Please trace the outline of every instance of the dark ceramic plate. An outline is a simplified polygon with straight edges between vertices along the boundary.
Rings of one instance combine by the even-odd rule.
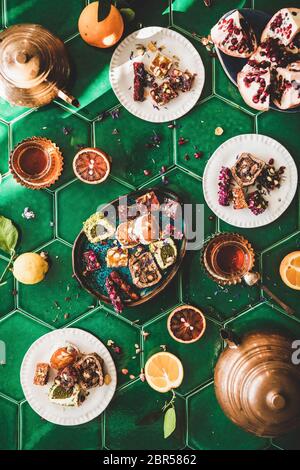
[[[216,52],[223,68],[226,74],[231,81],[237,86],[237,75],[241,70],[247,62],[248,59],[242,59],[229,56],[223,53],[220,49],[216,48]],[[246,9],[240,9],[240,11],[248,22],[252,27],[255,33],[258,40],[259,41],[263,30],[270,19],[271,15],[262,11],[258,10]],[[292,109],[286,110],[282,110],[278,108],[275,104],[271,103],[270,108],[278,111],[283,112],[293,113],[300,112],[300,107]],[[222,17],[227,16],[236,10],[231,10]]]
[[[135,306],[145,302],[159,294],[171,281],[177,272],[185,254],[186,248],[186,240],[185,236],[180,240],[174,240],[177,248],[177,260],[173,265],[164,270],[160,270],[162,278],[158,284],[147,288],[141,289],[134,286],[132,282],[132,278],[128,267],[114,268],[108,268],[105,261],[107,250],[115,245],[114,243],[115,239],[110,239],[102,243],[93,244],[89,242],[84,232],[82,230],[75,241],[73,249],[73,271],[78,281],[85,290],[99,299],[107,303],[110,303],[105,286],[105,280],[112,270],[117,270],[127,282],[129,282],[140,296],[139,300],[124,300],[125,306]],[[177,195],[170,191],[166,191],[159,188],[148,188],[131,193],[127,196],[128,206],[134,204],[136,198],[150,191],[154,191],[161,204],[167,198],[178,202],[182,204]],[[83,253],[90,249],[94,250],[101,265],[100,269],[85,276],[83,274],[84,268]],[[116,208],[116,228],[119,224],[118,210],[119,202],[119,198],[100,209],[104,214],[108,207],[112,205]],[[166,224],[160,213],[159,217],[160,227],[164,228]],[[129,249],[129,255],[135,251],[137,247]],[[182,233],[185,233],[184,221],[182,221]],[[149,250],[147,246],[141,245],[137,245],[142,247],[147,251]],[[168,223],[173,223],[168,218]]]

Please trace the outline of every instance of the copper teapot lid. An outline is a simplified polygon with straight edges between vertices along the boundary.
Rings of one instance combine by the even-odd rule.
[[[13,104],[29,107],[34,107],[46,104],[56,97],[58,90],[65,86],[69,77],[70,69],[65,47],[63,42],[46,29],[39,25],[33,24],[19,24],[8,28],[0,33],[0,94],[6,99]]]
[[[246,430],[260,436],[273,437],[286,433],[300,426],[300,368],[292,363],[292,354],[291,341],[288,337],[277,333],[256,332],[245,335],[240,343],[229,335],[226,339],[228,345],[220,357],[215,370],[215,388],[217,398],[226,415],[234,422]]]

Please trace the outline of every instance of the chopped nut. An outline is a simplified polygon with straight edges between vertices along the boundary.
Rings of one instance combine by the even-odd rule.
[[[224,132],[223,128],[219,127],[218,126],[215,130],[215,135],[217,136],[221,136]]]
[[[110,384],[112,380],[110,375],[109,374],[105,374],[104,378],[104,382],[107,386],[108,385]]]
[[[121,371],[123,375],[127,375],[128,373],[128,369],[125,368],[121,370]]]
[[[151,41],[151,42],[148,43],[147,48],[148,50],[152,52],[156,52],[157,48],[156,43],[155,43]]]

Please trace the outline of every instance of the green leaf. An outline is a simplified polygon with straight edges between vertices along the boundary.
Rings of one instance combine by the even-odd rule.
[[[7,253],[11,254],[14,250],[16,246],[18,239],[18,232],[16,228],[13,224],[11,220],[4,217],[5,216],[0,216],[0,249]]]
[[[120,11],[125,21],[125,22],[129,23],[133,21],[135,18],[135,11],[130,8],[121,8]]]
[[[176,427],[176,412],[174,407],[173,406],[170,408],[168,408],[164,416],[164,436],[165,440],[167,438],[175,431]]]

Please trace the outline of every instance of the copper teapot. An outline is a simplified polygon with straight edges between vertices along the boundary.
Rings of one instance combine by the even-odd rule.
[[[252,332],[245,335],[241,340],[228,330],[222,330],[221,335],[227,343],[227,347],[221,354],[216,366],[214,375],[216,396],[223,411],[235,424],[256,435],[266,437],[276,437],[300,427],[300,366],[292,364],[292,340],[283,334],[267,332]]]
[[[19,24],[9,27],[0,33],[0,95],[12,104],[27,107],[38,107],[50,103],[54,98],[59,97],[73,106],[79,107],[79,102],[65,90],[70,74],[70,67],[64,43],[49,31],[41,26],[34,24]]]

